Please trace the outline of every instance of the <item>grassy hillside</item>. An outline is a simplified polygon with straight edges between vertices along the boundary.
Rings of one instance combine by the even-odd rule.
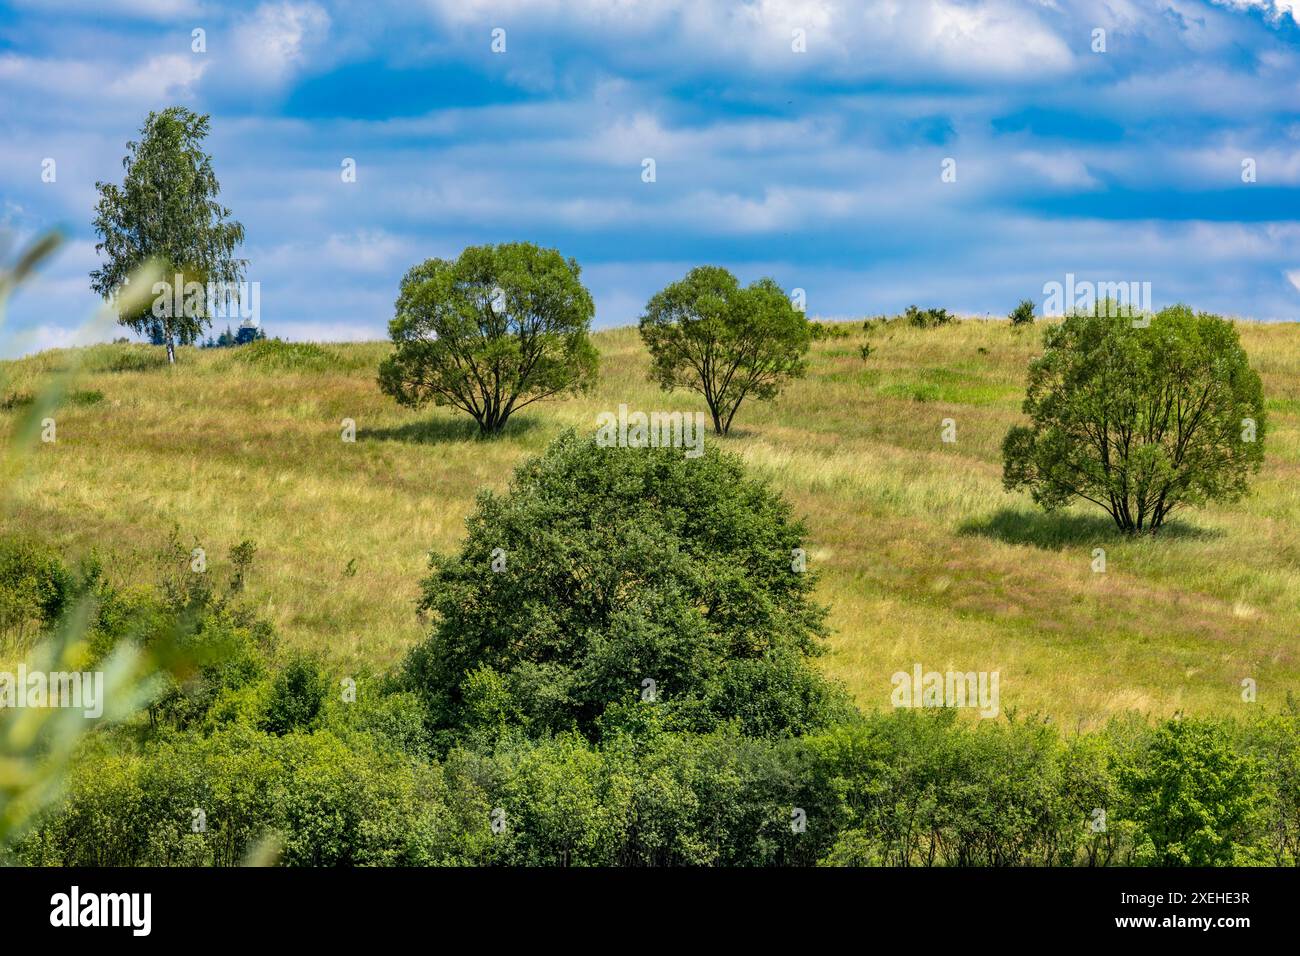
[[[1045,711],[1073,726],[1130,708],[1150,713],[1240,711],[1240,680],[1256,679],[1262,706],[1277,705],[1300,679],[1300,325],[1241,326],[1244,344],[1263,380],[1271,418],[1267,462],[1250,499],[1234,507],[1187,512],[1152,540],[1125,540],[1100,511],[1081,508],[1049,518],[1001,488],[999,442],[1019,414],[1026,363],[1038,349],[1042,332],[971,320],[950,328],[874,330],[870,359],[859,357],[862,331],[815,344],[809,377],[774,402],[743,407],[731,436],[718,440],[783,490],[812,529],[810,553],[835,632],[822,665],[867,708],[888,707],[891,673],[912,668],[1000,671],[1002,707]],[[151,579],[153,555],[175,524],[186,544],[202,544],[217,571],[231,546],[248,537],[260,547],[248,591],[292,646],[320,649],[341,667],[390,665],[424,633],[413,608],[428,549],[454,549],[478,488],[503,488],[515,463],[570,426],[590,432],[597,413],[625,403],[644,410],[704,409],[685,392],[666,397],[646,380],[647,357],[633,328],[598,333],[603,378],[593,395],[525,409],[499,440],[479,440],[471,421],[444,410],[403,410],[379,393],[373,376],[387,345],[281,346],[183,352],[174,371],[165,366],[161,349],[124,345],[49,352],[6,365],[0,432],[12,428],[12,411],[49,374],[76,362],[81,369],[57,418],[57,443],[40,446],[4,532],[35,536],[75,555],[95,548],[120,578]],[[957,422],[956,444],[939,440],[944,418]],[[344,417],[358,424],[355,444],[339,439]],[[1107,573],[1092,573],[1092,551],[1106,549]]]

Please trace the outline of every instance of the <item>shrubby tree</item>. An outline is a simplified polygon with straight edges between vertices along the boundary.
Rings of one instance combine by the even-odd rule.
[[[1035,305],[1032,299],[1022,299],[1009,315],[1010,323],[1014,326],[1029,325],[1034,322],[1035,314]]]
[[[1158,530],[1171,513],[1185,506],[1240,499],[1262,461],[1265,418],[1261,381],[1250,366],[1231,322],[1178,305],[1149,318],[1149,326],[1107,303],[1098,303],[1091,314],[1073,314],[1046,332],[1044,354],[1031,363],[1024,410],[1031,424],[1012,428],[1003,442],[1005,488],[1029,488],[1035,501],[1050,510],[1080,498],[1103,507],[1122,531],[1133,533]]]
[[[809,662],[822,646],[825,610],[812,602],[813,575],[797,570],[793,554],[806,533],[780,496],[745,475],[738,461],[711,448],[700,458],[687,459],[679,449],[601,447],[570,432],[518,469],[506,494],[481,494],[459,555],[433,558],[421,606],[436,617],[431,636],[408,658],[406,680],[426,700],[434,730],[522,727],[535,734],[571,730],[592,734],[608,707],[630,703],[664,708],[682,728],[700,730],[734,719],[749,734],[776,736],[801,732],[827,721],[838,699]]]
[[[265,330],[259,326],[241,325],[235,334],[231,342],[232,345],[244,345],[253,342],[265,340],[266,338]]]
[[[245,261],[233,257],[234,250],[244,241],[244,226],[228,218],[232,212],[217,201],[220,189],[211,158],[201,146],[209,130],[209,117],[178,106],[148,115],[137,141],[127,142],[123,184],[95,183],[100,196],[93,225],[100,238],[96,248],[107,260],[90,274],[92,290],[112,302],[132,273],[152,259],[161,265],[164,282],[171,284],[178,273],[185,283],[235,283],[242,278]],[[155,299],[119,315],[120,322],[166,346],[170,363],[175,361],[175,343],[192,344],[211,323],[205,294],[187,296],[180,290],[184,308],[155,308]]]
[[[651,355],[650,379],[665,389],[686,388],[700,393],[706,400],[717,434],[726,434],[740,405],[748,397],[773,399],[788,380],[805,375],[805,357],[813,336],[812,326],[771,278],[763,278],[742,289],[734,276],[725,268],[706,266],[692,269],[684,279],[671,284],[652,297],[639,324],[641,336]]]
[[[1237,752],[1221,726],[1202,720],[1184,718],[1171,720],[1161,726],[1131,764],[1121,768],[1120,780],[1132,803],[1129,812],[1140,825],[1144,842],[1139,851],[1139,860],[1157,865],[1213,866],[1257,862],[1254,836],[1264,802],[1260,767],[1252,756]]]
[[[956,321],[956,317],[947,311],[946,308],[936,307],[921,309],[914,305],[910,305],[905,310],[904,317],[909,325],[918,328],[934,328],[951,324]]]
[[[396,349],[379,367],[379,386],[400,403],[417,408],[428,402],[461,409],[475,418],[484,434],[501,430],[514,412],[536,401],[586,390],[596,379],[598,356],[588,334],[595,306],[580,278],[578,262],[527,242],[469,247],[454,261],[432,258],[412,268],[402,280],[390,333]]]
[[[14,644],[21,648],[29,623],[36,632],[52,625],[64,610],[74,590],[74,576],[55,553],[30,542],[0,538],[0,647],[8,651],[9,635],[14,635]]]
[[[261,729],[273,734],[282,735],[292,731],[310,729],[318,719],[328,691],[328,682],[315,659],[304,655],[294,655],[274,678],[270,695],[261,723]]]

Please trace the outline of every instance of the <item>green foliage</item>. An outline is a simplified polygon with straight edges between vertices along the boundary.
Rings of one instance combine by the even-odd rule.
[[[246,585],[246,578],[257,550],[256,543],[249,539],[245,539],[231,549],[230,559],[233,569],[231,576],[230,587],[231,591],[243,591]]]
[[[161,741],[144,756],[84,751],[76,762],[66,801],[19,849],[25,861],[36,865],[97,866],[238,865],[245,862],[267,836],[276,836],[281,864],[303,866],[374,865],[442,865],[472,862],[488,831],[488,809],[474,793],[451,793],[437,765],[421,764],[376,744],[368,735],[339,735],[328,731],[275,737],[237,724],[208,736],[185,735]]]
[[[276,735],[313,729],[319,719],[328,689],[328,682],[319,665],[313,658],[296,654],[274,677],[271,694],[260,725],[263,730]]]
[[[922,328],[933,328],[947,325],[956,321],[956,317],[943,308],[930,308],[922,310],[914,305],[909,305],[906,309],[903,317],[910,326]]]
[[[97,719],[74,707],[0,709],[0,865],[10,862],[12,845],[30,828],[38,814],[58,797],[79,746],[100,719],[104,722],[120,720],[138,708],[149,693],[148,680],[155,666],[128,647],[101,661],[97,681],[102,710]],[[39,548],[5,542],[4,570],[0,574],[0,603],[9,622],[18,621],[20,630],[31,619],[45,632],[26,663],[30,672],[65,673],[82,667],[89,652],[84,637],[97,570],[92,562],[84,566],[79,580],[70,588],[62,563]],[[57,379],[34,397],[30,409],[10,432],[0,457],[0,507],[8,504],[12,478],[31,453],[38,417],[57,403],[65,383]],[[61,243],[58,234],[47,234],[21,252],[13,264],[0,268],[0,325],[3,321],[8,297]],[[0,368],[0,387],[7,385],[5,369]]]
[[[1259,767],[1250,755],[1235,752],[1224,729],[1206,721],[1186,718],[1170,720],[1158,729],[1148,744],[1120,772],[1121,783],[1132,802],[1130,813],[1141,829],[1143,842],[1138,859],[1158,865],[1214,866],[1254,862],[1252,832],[1256,830],[1263,800]]]
[[[1030,364],[1025,410],[1031,425],[1014,427],[1003,440],[1004,484],[1008,490],[1023,487],[1048,511],[1082,498],[1104,508],[1123,532],[1156,531],[1176,509],[1209,501],[1234,501],[1246,493],[1248,476],[1261,466],[1266,425],[1261,381],[1250,367],[1233,325],[1222,318],[1177,306],[1160,311],[1144,328],[1106,303],[1099,303],[1092,314],[1073,314],[1046,332],[1044,354]]]
[[[1260,719],[1254,727],[1238,741],[1239,745],[1253,756],[1261,775],[1261,797],[1266,809],[1261,812],[1266,830],[1270,835],[1269,846],[1274,866],[1300,865],[1300,706],[1289,693],[1286,708],[1282,713]]]
[[[579,280],[580,268],[574,259],[565,260],[558,251],[524,243],[467,247],[456,261],[430,259],[412,268],[403,278],[390,331],[396,350],[379,366],[379,387],[402,404],[417,408],[428,402],[458,408],[473,416],[483,433],[499,432],[514,413],[534,402],[586,390],[595,380],[598,358],[588,334],[594,311],[592,297]]]
[[[461,789],[485,793],[499,827],[481,861],[509,865],[658,866],[713,865],[806,865],[814,862],[833,836],[820,809],[835,802],[823,782],[806,778],[806,751],[797,740],[777,741],[749,739],[728,730],[703,735],[667,732],[658,718],[641,709],[637,730],[610,731],[599,746],[571,733],[534,741],[518,738],[503,739],[493,752],[453,749],[443,764],[446,778],[469,781]],[[808,811],[808,830],[793,827],[795,808]]]
[[[706,266],[692,269],[685,278],[664,288],[650,299],[639,324],[640,334],[651,355],[650,379],[666,390],[684,388],[698,392],[706,400],[717,434],[726,434],[740,405],[749,396],[765,401],[774,398],[789,379],[803,377],[814,328],[803,314],[794,308],[782,289],[771,278],[763,278],[742,289],[728,269]]]
[[[929,712],[904,711],[842,728],[812,742],[824,773],[832,778],[835,791],[843,795],[840,811],[844,828],[826,862],[838,865],[1053,865],[1072,862],[1082,842],[1087,818],[1084,800],[1064,786],[1072,763],[1070,754],[1047,723],[985,724],[967,730],[956,723],[956,711]]]
[[[234,350],[231,356],[233,361],[258,369],[302,373],[327,371],[339,367],[339,362],[334,353],[316,344],[307,342],[285,342],[278,339],[260,339]]]
[[[0,648],[11,642],[20,647],[26,636],[51,627],[63,612],[74,590],[74,577],[55,552],[31,542],[16,540],[0,540]]]
[[[850,337],[853,333],[852,329],[845,323],[814,321],[809,321],[809,328],[812,341],[822,341]]]
[[[413,652],[407,665],[409,685],[427,701],[435,729],[522,723],[534,734],[576,729],[589,734],[609,705],[639,698],[654,683],[657,703],[683,724],[703,730],[733,718],[754,734],[800,733],[826,720],[833,695],[806,660],[819,649],[825,611],[811,601],[814,575],[792,571],[792,551],[801,545],[805,531],[780,497],[746,476],[737,460],[712,449],[692,460],[677,449],[605,448],[569,433],[556,441],[543,456],[520,465],[507,494],[483,494],[468,521],[468,537],[456,558],[433,556],[421,606],[437,617],[432,636]]]
[[[258,326],[242,325],[234,332],[229,325],[215,339],[210,336],[202,347],[209,348],[230,348],[266,340],[265,330]]]
[[[100,390],[74,390],[68,396],[69,403],[75,407],[88,407],[101,403],[105,397]]]
[[[31,407],[36,403],[36,397],[31,392],[17,391],[6,394],[0,401],[0,411],[9,412]],[[104,398],[103,392],[96,390],[75,390],[61,397],[68,404],[74,407],[88,407],[101,403]],[[58,400],[46,402],[47,408],[51,409],[60,405]]]
[[[244,229],[217,200],[220,190],[210,157],[201,147],[209,129],[209,117],[177,106],[148,114],[137,141],[128,141],[123,185],[96,182],[99,198],[93,225],[100,239],[95,250],[105,256],[105,263],[91,273],[91,289],[109,301],[116,300],[127,278],[147,261],[160,263],[166,283],[174,283],[174,274],[182,274],[187,282],[237,282],[242,276],[245,263],[232,255],[244,238]],[[167,346],[169,360],[174,360],[174,343],[193,344],[211,322],[204,295],[194,309],[162,310],[143,305],[119,311],[119,321],[141,333],[161,338]]]
[[[1035,314],[1035,305],[1032,299],[1022,299],[1009,315],[1010,325],[1017,326],[1030,325],[1034,322]]]
[[[158,583],[152,588],[120,588],[96,572],[87,586],[93,593],[93,612],[85,637],[93,662],[107,658],[126,645],[136,646],[165,666],[147,710],[151,723],[183,728],[203,727],[217,701],[262,679],[267,670],[267,658],[274,648],[274,633],[268,625],[232,601],[237,592],[228,585],[216,586],[211,572],[193,572],[191,553],[174,531],[157,556],[161,567]]]

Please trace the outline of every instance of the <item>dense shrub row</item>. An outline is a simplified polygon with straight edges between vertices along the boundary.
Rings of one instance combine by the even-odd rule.
[[[18,849],[21,861],[46,865],[235,865],[246,859],[266,834],[278,834],[284,865],[449,865],[482,864],[609,865],[1293,865],[1298,863],[1300,718],[1295,712],[1242,725],[1185,719],[1157,725],[1115,724],[1100,734],[1063,738],[1048,723],[1032,720],[968,726],[950,711],[877,714],[807,737],[765,741],[725,730],[703,735],[663,730],[649,704],[596,745],[573,733],[533,740],[508,734],[488,745],[458,746],[438,761],[422,753],[419,707],[406,695],[383,695],[373,688],[353,705],[332,706],[321,727],[277,735],[235,720],[210,731],[162,733],[145,743],[99,738],[87,744],[63,806],[41,823]],[[195,832],[196,809],[203,813],[203,832]]]

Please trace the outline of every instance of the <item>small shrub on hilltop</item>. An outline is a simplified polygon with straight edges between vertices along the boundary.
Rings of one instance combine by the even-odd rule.
[[[340,364],[334,353],[314,343],[304,342],[287,342],[277,339],[261,339],[231,351],[231,361],[261,369],[294,372],[321,372],[337,369]]]
[[[1009,314],[1009,318],[1011,325],[1016,326],[1029,325],[1034,322],[1035,314],[1035,303],[1030,299],[1025,299],[1020,301],[1013,311]]]
[[[809,322],[812,341],[821,341],[848,337],[853,334],[852,330],[846,323],[814,321]]]
[[[947,325],[956,321],[956,317],[943,308],[930,308],[922,310],[914,305],[909,305],[903,316],[909,326],[921,328],[933,328]]]

